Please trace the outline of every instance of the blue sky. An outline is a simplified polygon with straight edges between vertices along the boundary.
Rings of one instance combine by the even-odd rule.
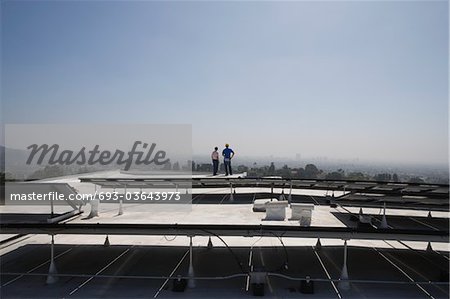
[[[353,1],[319,2],[142,2],[74,1],[70,2],[42,1],[2,1],[2,106],[4,123],[169,123],[193,124],[193,153],[208,155],[212,147],[229,142],[238,154],[245,156],[279,156],[294,157],[297,152],[304,157],[325,156],[335,158],[390,162],[448,163],[448,1],[381,2]]]

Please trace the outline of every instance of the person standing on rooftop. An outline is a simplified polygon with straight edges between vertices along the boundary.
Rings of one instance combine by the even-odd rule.
[[[213,166],[213,176],[217,175],[219,164],[219,158],[218,147],[215,147],[214,150],[211,155]]]
[[[232,175],[231,160],[234,156],[234,152],[230,147],[229,149],[229,144],[225,144],[225,149],[223,149],[222,154],[222,155],[224,158],[224,163],[226,175],[230,174],[231,175]]]

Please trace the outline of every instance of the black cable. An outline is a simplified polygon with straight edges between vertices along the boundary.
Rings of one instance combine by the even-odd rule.
[[[268,272],[275,272],[280,271],[284,269],[287,269],[287,267],[289,263],[288,252],[286,247],[282,239],[282,237],[284,234],[284,233],[280,236],[276,235],[275,233],[271,232],[271,234],[278,238],[278,239],[282,245],[284,250],[285,256],[285,261],[281,266],[274,270]]]
[[[215,236],[216,237],[223,243],[233,256],[234,257],[242,272],[242,273],[247,274],[249,273],[249,271],[245,271],[242,263],[234,252],[222,238],[218,235],[212,232],[206,231],[208,230],[202,230],[207,233]]]

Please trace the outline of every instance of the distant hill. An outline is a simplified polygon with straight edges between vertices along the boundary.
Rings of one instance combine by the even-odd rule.
[[[0,145],[0,172],[10,172],[14,173],[17,178],[18,174],[20,178],[25,174],[39,167],[27,165],[25,163],[28,157],[28,152],[24,150],[20,150],[8,148]],[[6,168],[6,161],[8,166]],[[7,162],[6,160],[7,156]]]

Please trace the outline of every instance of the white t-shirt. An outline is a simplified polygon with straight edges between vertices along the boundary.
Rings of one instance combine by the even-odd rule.
[[[217,151],[213,151],[211,155],[211,158],[214,160],[218,160],[219,158],[219,153]]]

